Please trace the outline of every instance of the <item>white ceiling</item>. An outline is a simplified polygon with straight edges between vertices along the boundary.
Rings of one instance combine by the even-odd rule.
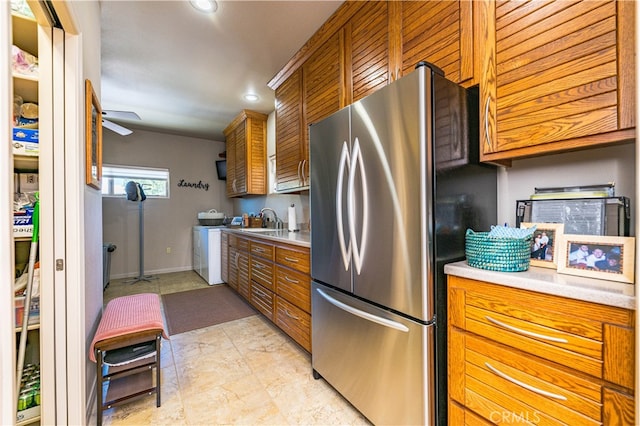
[[[267,1],[219,0],[217,12],[213,14],[204,14],[195,10],[188,1],[124,1],[102,0],[101,5],[101,105],[104,110],[134,111],[141,117],[142,121],[112,120],[133,130],[137,128],[220,141],[224,140],[223,130],[243,108],[268,113],[274,111],[274,92],[266,85],[339,6],[343,2],[335,0],[313,1]],[[256,93],[261,99],[255,103],[246,102],[242,96],[248,92]]]

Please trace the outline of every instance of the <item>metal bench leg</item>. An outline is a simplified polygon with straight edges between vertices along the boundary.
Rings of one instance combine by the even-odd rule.
[[[103,364],[103,352],[100,350],[96,350],[96,360],[97,382],[97,426],[102,426],[103,402],[103,376],[102,372]]]
[[[156,404],[159,408],[161,405],[161,371],[160,373],[161,365],[161,355],[160,351],[161,347],[161,340],[162,334],[157,334],[155,343],[156,355],[156,388],[157,400]]]

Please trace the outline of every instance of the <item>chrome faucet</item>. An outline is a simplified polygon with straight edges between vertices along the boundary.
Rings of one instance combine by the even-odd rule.
[[[275,224],[275,228],[278,229],[282,229],[283,227],[283,223],[281,219],[277,216],[277,213],[271,208],[265,207],[260,210],[260,212],[262,216],[262,226],[264,227],[268,227],[266,219],[265,212],[271,212],[273,216]]]

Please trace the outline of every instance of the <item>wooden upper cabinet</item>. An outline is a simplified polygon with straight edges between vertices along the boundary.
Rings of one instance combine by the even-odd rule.
[[[292,190],[306,186],[305,177],[302,173],[304,167],[308,162],[308,141],[304,138],[303,125],[302,70],[298,69],[275,90],[276,108],[275,116],[276,122],[276,191],[283,191]]]
[[[345,68],[347,75],[345,81],[346,105],[351,104],[387,85],[390,81],[389,60],[388,1],[367,1],[350,20],[346,25],[345,56],[346,61]]]
[[[481,35],[486,46],[482,63],[483,79],[480,85],[481,141],[481,156],[483,161],[508,163],[511,159],[534,156],[627,141],[634,138],[635,123],[634,2],[600,0],[570,1],[559,0],[550,2],[492,1],[478,2],[480,21],[486,23]]]
[[[225,135],[226,139],[226,150],[227,172],[226,188],[227,196],[231,197],[237,193],[236,166],[238,162],[236,158],[236,133],[235,129],[230,131]]]
[[[481,49],[477,45],[478,40],[474,38],[474,2],[462,0],[433,2],[427,1],[411,1],[389,2],[390,14],[390,31],[392,47],[393,75],[394,80],[411,72],[419,61],[427,61],[441,68],[448,79],[466,86],[477,84],[475,68],[475,57]]]
[[[251,194],[266,194],[267,178],[266,153],[266,127],[267,115],[244,109],[224,130],[227,148],[227,196],[233,197]]]
[[[308,125],[318,122],[335,112],[345,105],[344,99],[343,68],[341,59],[343,50],[343,31],[339,30],[315,51],[303,65],[303,95],[305,122],[305,132],[308,140]]]

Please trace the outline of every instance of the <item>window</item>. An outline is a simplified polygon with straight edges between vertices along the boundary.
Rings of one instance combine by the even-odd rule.
[[[125,187],[128,181],[134,181],[139,183],[142,187],[146,196],[150,198],[169,198],[170,176],[169,169],[128,166],[107,165],[103,165],[102,188],[102,196],[125,197],[126,193]]]

